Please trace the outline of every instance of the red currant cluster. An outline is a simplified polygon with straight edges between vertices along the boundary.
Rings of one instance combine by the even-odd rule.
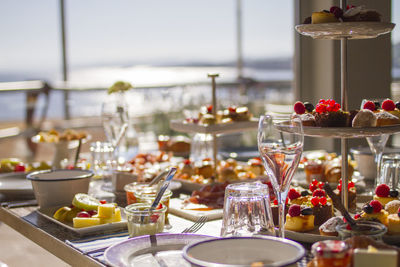
[[[309,187],[310,191],[313,192],[317,189],[320,188],[318,189],[323,189],[324,183],[318,181],[314,179],[310,184]]]
[[[327,201],[325,190],[321,189],[317,189],[313,191],[311,202],[313,206],[318,206],[319,204],[323,206],[326,205]],[[320,184],[322,184],[321,182]]]
[[[317,105],[316,106],[316,111],[317,113],[334,112],[339,111],[341,107],[339,103],[332,99],[328,99],[328,100],[321,99]]]
[[[337,187],[337,188],[341,193],[342,185],[342,178],[341,180],[340,178],[339,183]],[[354,182],[350,181],[348,183],[348,189],[355,187],[355,186]]]

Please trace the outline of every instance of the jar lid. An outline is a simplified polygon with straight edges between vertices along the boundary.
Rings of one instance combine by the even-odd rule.
[[[325,258],[344,258],[349,252],[349,246],[344,241],[336,240],[324,240],[326,241],[321,241],[317,242],[312,245],[312,255],[317,256]]]

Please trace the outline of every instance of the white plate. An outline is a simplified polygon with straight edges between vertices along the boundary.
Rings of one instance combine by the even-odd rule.
[[[183,257],[195,266],[205,266],[209,267],[214,266],[234,267],[235,266],[239,267],[250,266],[261,266],[257,262],[263,263],[263,266],[293,266],[305,256],[305,250],[302,245],[292,241],[275,237],[268,236],[262,237],[258,236],[256,237],[238,237],[222,238],[202,241],[186,246],[183,250]]]
[[[48,208],[41,208],[37,210],[38,213],[47,219],[67,229],[80,235],[84,235],[96,233],[101,233],[103,234],[107,232],[113,232],[118,230],[122,230],[127,228],[126,218],[123,207],[121,210],[122,221],[118,222],[105,224],[88,227],[82,228],[74,228],[71,222],[62,222],[57,220],[53,218],[53,215],[59,207],[50,207]]]
[[[27,173],[23,172],[17,172],[13,173],[8,173],[0,174],[0,193],[6,195],[6,197],[22,197],[27,198],[25,197],[30,196],[34,197],[33,192],[32,185],[31,181],[27,180],[26,177]]]
[[[147,236],[149,235],[129,239],[114,245],[107,249],[104,254],[104,258],[108,264],[114,267],[137,266],[157,266],[190,267],[190,264],[182,258],[182,249],[186,244],[211,238],[213,237],[194,234],[156,234],[158,235]],[[158,263],[162,261],[163,265]]]
[[[388,33],[392,31],[395,25],[396,24],[391,23],[379,22],[340,22],[336,23],[307,24],[296,25],[295,29],[301,34],[304,35],[309,36],[315,39],[339,39],[344,37],[354,39],[363,39],[374,38],[380,35]]]
[[[342,138],[359,138],[373,136],[377,136],[383,134],[392,134],[400,132],[400,124],[396,125],[377,127],[354,128],[352,127],[323,127],[303,126],[303,131],[305,136],[321,137]],[[286,126],[291,122],[285,121],[276,124],[278,129],[283,131],[287,131],[291,129]]]
[[[228,123],[221,123],[210,125],[205,125],[192,123],[188,123],[180,121],[171,121],[170,124],[171,129],[181,132],[190,133],[199,133],[212,134],[229,133],[242,132],[246,130],[257,129],[258,127],[258,118],[253,118],[248,121],[243,121]]]
[[[197,221],[200,217],[205,216],[209,219],[207,220],[212,220],[221,219],[223,216],[223,211],[222,209],[200,210],[186,209],[182,209],[182,204],[184,200],[176,198],[171,198],[173,199],[170,199],[169,207],[169,211],[170,213],[183,218],[193,221]],[[207,208],[202,205],[190,204],[194,208],[198,207],[199,208],[203,207]]]

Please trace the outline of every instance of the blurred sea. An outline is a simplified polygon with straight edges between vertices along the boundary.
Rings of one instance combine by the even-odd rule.
[[[69,73],[69,82],[73,87],[82,88],[107,88],[116,81],[122,80],[131,82],[137,89],[130,90],[126,96],[131,108],[130,113],[138,116],[159,111],[171,111],[177,106],[183,106],[192,104],[211,103],[211,90],[210,79],[206,77],[208,73],[219,73],[221,77],[217,79],[217,83],[227,83],[236,81],[237,69],[231,66],[135,66],[133,67],[97,67],[77,69]],[[109,97],[105,90],[95,90],[71,90],[69,96],[72,117],[79,116],[100,116],[101,103]],[[0,121],[9,121],[20,120],[24,119],[25,97],[24,92],[8,92],[0,94]],[[228,88],[218,87],[217,94],[222,103],[226,105],[237,104],[253,99],[264,98],[280,98],[281,96],[273,89],[266,92],[258,90],[248,91],[246,98],[238,98],[238,92]],[[244,69],[244,76],[259,81],[287,81],[293,79],[292,69],[269,69],[252,67]],[[50,103],[47,118],[61,118],[63,114],[63,92],[59,90],[52,90],[50,94]],[[27,80],[27,77],[39,77],[36,75],[20,75],[11,73],[5,74],[0,73],[0,81],[20,81]],[[57,88],[60,83],[57,75],[48,73],[38,76],[43,80],[47,81],[50,85]],[[38,111],[45,104],[42,96],[38,102]],[[166,88],[171,84],[177,85],[176,87]],[[156,88],[142,88],[149,86]]]

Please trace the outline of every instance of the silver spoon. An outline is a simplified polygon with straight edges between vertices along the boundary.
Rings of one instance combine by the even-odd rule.
[[[159,174],[154,178],[153,179],[148,185],[150,187],[155,184],[159,182],[168,172],[169,171],[165,170]]]

